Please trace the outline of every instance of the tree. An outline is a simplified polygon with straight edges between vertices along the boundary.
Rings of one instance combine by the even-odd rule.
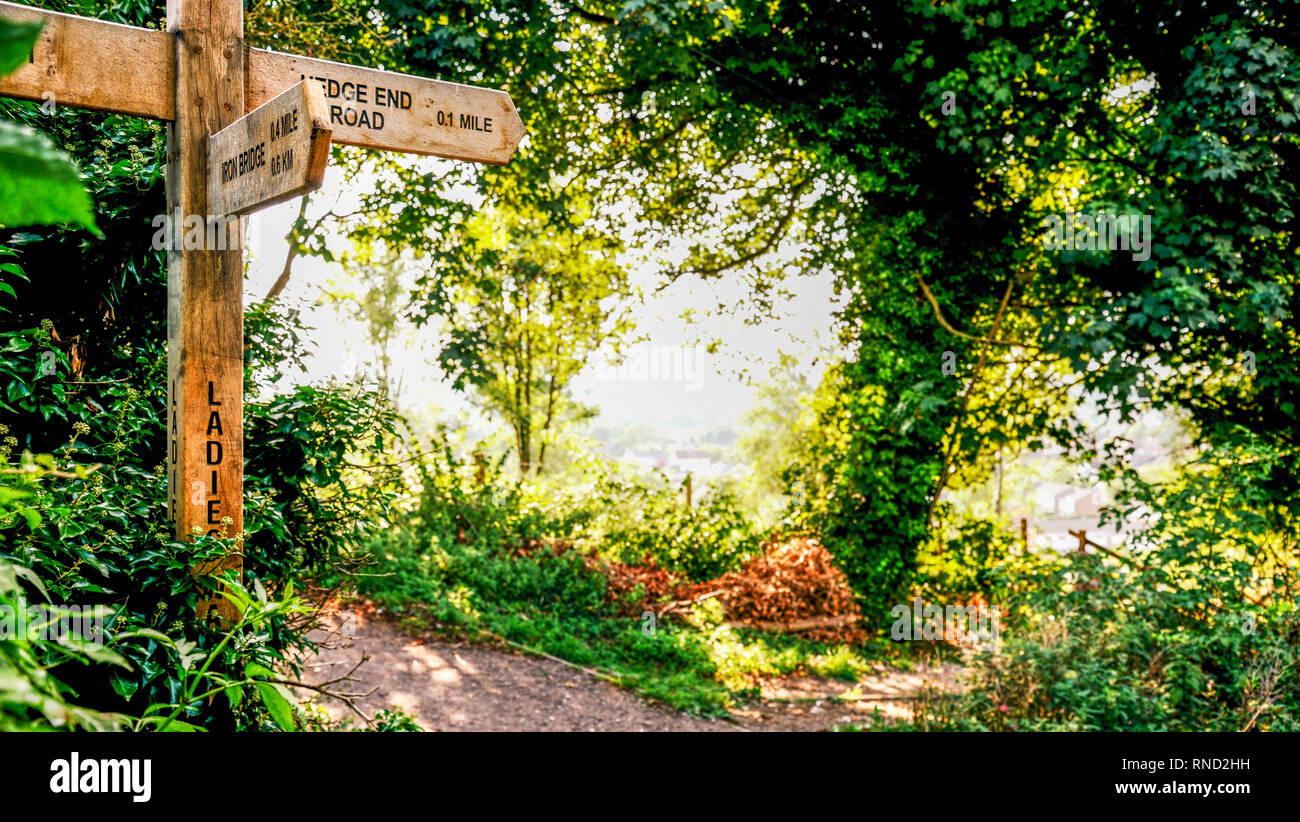
[[[1222,1],[1155,6],[1135,0],[945,3],[908,0],[887,3],[636,0],[471,2],[383,0],[380,5],[416,70],[511,88],[533,138],[511,167],[484,171],[482,185],[505,196],[563,210],[566,195],[594,197],[669,281],[679,276],[749,275],[759,309],[783,274],[830,267],[850,299],[839,324],[850,357],[827,373],[823,444],[815,449],[820,493],[809,502],[813,519],[859,589],[887,599],[904,586],[946,484],[987,470],[990,453],[1056,440],[1084,459],[1108,456],[1071,411],[1080,389],[1101,393],[1118,415],[1173,405],[1191,410],[1205,443],[1235,448],[1260,438],[1280,455],[1295,453],[1294,415],[1300,383],[1294,326],[1297,272],[1294,171],[1297,161],[1297,60],[1282,33],[1297,22],[1295,4]],[[1159,230],[1148,256],[1049,250],[1042,242],[1044,217],[1088,210],[1145,214]],[[1294,473],[1262,489],[1279,510],[1294,510],[1300,498]],[[686,255],[655,259],[655,247],[684,237]]]
[[[448,338],[437,359],[457,389],[467,389],[482,408],[501,417],[513,431],[520,475],[542,472],[556,431],[564,423],[590,414],[570,397],[570,382],[602,348],[617,355],[623,335],[632,328],[625,300],[629,296],[627,276],[617,260],[618,242],[598,233],[577,234],[536,209],[485,208],[470,219],[463,232],[451,237],[425,281],[435,281],[444,302],[439,308],[428,304],[419,321],[440,315]]]
[[[396,404],[399,390],[393,371],[393,346],[400,336],[402,315],[409,309],[410,279],[406,262],[392,252],[382,258],[358,263],[355,268],[365,289],[361,292],[333,287],[324,294],[327,300],[344,306],[346,314],[364,324],[369,343],[373,349],[378,370],[377,379],[381,396]]]

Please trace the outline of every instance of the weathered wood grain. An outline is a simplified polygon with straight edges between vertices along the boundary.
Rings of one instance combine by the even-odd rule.
[[[0,17],[18,21],[43,20],[47,23],[28,63],[0,81],[0,95],[39,101],[53,100],[54,104],[167,120],[175,116],[175,45],[172,33],[57,13],[0,1]]]
[[[494,164],[505,164],[513,155],[524,135],[524,127],[509,95],[503,91],[435,80],[258,49],[248,49],[246,63],[247,106],[255,108],[301,80],[315,80],[324,90],[333,139],[336,143]]]
[[[232,248],[213,248],[214,235],[202,249],[186,249],[183,237],[174,237],[168,256],[168,405],[170,514],[181,539],[194,533],[242,535],[243,525],[243,305],[242,232],[236,230]],[[209,200],[206,139],[244,116],[244,89],[242,0],[167,0],[168,29],[175,34],[175,118],[168,128],[167,186],[169,214],[212,216]],[[205,621],[212,610],[228,621],[238,619],[238,612],[222,597],[201,604],[198,616]],[[241,551],[194,570],[197,576],[225,568],[242,569]],[[173,225],[173,231],[179,235],[184,227]]]

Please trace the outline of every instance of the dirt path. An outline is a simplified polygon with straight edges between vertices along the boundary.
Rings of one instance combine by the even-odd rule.
[[[763,698],[734,709],[735,721],[695,718],[657,706],[591,675],[554,660],[479,644],[414,638],[381,618],[347,623],[342,631],[319,631],[312,637],[324,645],[317,655],[304,661],[303,681],[319,685],[347,674],[364,656],[370,658],[353,673],[357,681],[330,686],[349,693],[374,693],[353,701],[368,717],[385,708],[399,707],[416,718],[429,731],[710,731],[825,730],[848,722],[865,723],[877,707],[887,717],[907,716],[907,701],[888,698],[910,696],[925,682],[952,687],[957,666],[934,667],[909,673],[886,668],[856,684],[805,677],[777,678],[762,684]],[[355,727],[363,722],[340,700],[325,699],[320,702],[333,719],[350,719]]]

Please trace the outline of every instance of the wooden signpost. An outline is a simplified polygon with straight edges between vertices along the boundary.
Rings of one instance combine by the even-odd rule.
[[[167,402],[169,513],[180,538],[195,533],[239,535],[243,529],[243,271],[241,243],[191,243],[184,227],[196,217],[207,227],[308,192],[321,185],[330,142],[494,164],[507,163],[524,135],[522,123],[507,93],[251,48],[243,43],[243,0],[168,0],[166,32],[122,25],[0,2],[0,18],[45,21],[45,27],[27,65],[0,81],[0,95],[168,121],[167,204],[173,230],[168,255],[168,389]],[[226,599],[218,597],[200,606],[201,620],[213,612],[230,621],[238,617]],[[243,565],[237,552],[219,562],[194,570],[198,575]]]

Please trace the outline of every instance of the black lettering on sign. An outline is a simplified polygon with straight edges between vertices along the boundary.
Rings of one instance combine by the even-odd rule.
[[[344,108],[332,104],[330,110],[331,122],[344,124],[352,127],[373,128],[382,129],[384,121],[383,115],[378,112],[372,112],[366,109]]]
[[[214,399],[214,381],[208,381],[208,404],[211,406],[219,406],[223,403]]]
[[[214,499],[207,502],[207,525],[220,524],[220,513],[219,508],[220,504],[220,500]]]
[[[170,462],[173,467],[170,472],[168,494],[168,514],[170,519],[174,521],[177,515],[177,490],[179,469],[175,467],[178,461],[178,403],[176,393],[176,379],[171,379],[170,386],[171,426],[168,448]]]
[[[330,100],[345,100],[349,105],[329,103],[330,123],[382,131],[386,120],[381,112],[359,107],[363,105],[373,105],[378,108],[395,108],[409,110],[413,102],[411,94],[375,86],[372,101],[370,88],[366,83],[342,82],[327,77],[300,75],[300,79],[309,79],[319,82],[326,97]]]
[[[266,143],[262,142],[228,159],[222,161],[220,179],[222,184],[226,184],[245,175],[253,172],[266,165]]]
[[[219,436],[223,434],[222,427],[218,411],[211,411],[207,428],[206,435],[211,436],[214,432]]]
[[[374,106],[382,108],[397,108],[403,110],[411,109],[413,100],[409,92],[383,88],[376,85],[375,91]]]
[[[271,172],[272,176],[277,176],[282,173],[286,173],[292,169],[294,164],[294,151],[291,147],[281,154],[273,158],[271,164]]]
[[[469,130],[481,132],[491,132],[491,120],[482,118],[478,114],[460,114],[460,128],[464,130]]]
[[[299,110],[295,107],[292,111],[287,112],[272,120],[270,127],[270,141],[274,142],[297,131],[299,127]]]
[[[223,454],[223,450],[220,441],[207,441],[207,464],[211,466],[222,464]]]
[[[435,114],[436,125],[452,128],[488,133],[493,132],[492,119],[474,114],[460,113],[458,121],[456,112],[446,111],[440,111]]]

